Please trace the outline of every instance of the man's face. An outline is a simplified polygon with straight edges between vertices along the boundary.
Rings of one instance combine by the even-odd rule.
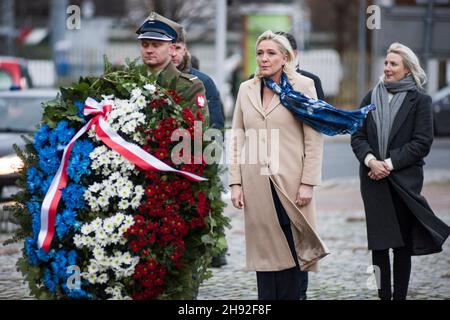
[[[171,58],[172,63],[177,67],[182,63],[184,58],[186,54],[186,49],[187,51],[185,44],[181,42],[179,42],[175,44],[175,45]]]
[[[170,42],[166,41],[162,41],[149,39],[141,40],[141,45],[140,49],[143,62],[151,68],[154,69],[163,68],[170,60],[174,50],[174,44]]]

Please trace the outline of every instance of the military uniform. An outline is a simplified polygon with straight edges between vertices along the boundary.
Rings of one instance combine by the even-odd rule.
[[[200,107],[204,118],[204,122],[209,123],[209,115],[207,103],[205,96],[205,89],[203,84],[197,76],[180,72],[171,62],[159,74],[157,78],[157,83],[162,87],[168,89],[175,89],[183,101],[189,102],[189,105],[196,105]]]
[[[207,101],[205,97],[205,89],[202,82],[194,75],[180,72],[170,61],[165,68],[159,72],[156,80],[159,85],[166,89],[174,89],[183,101],[188,102],[190,106],[196,105],[201,108],[205,123],[209,124],[209,114],[207,105]],[[153,40],[169,42],[176,42],[179,34],[182,34],[183,26],[152,11],[136,32],[139,40]]]

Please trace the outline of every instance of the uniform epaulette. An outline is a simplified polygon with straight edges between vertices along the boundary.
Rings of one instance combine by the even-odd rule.
[[[187,79],[192,82],[197,79],[198,79],[198,77],[194,75],[185,73],[181,73],[181,75],[180,76],[186,79]]]

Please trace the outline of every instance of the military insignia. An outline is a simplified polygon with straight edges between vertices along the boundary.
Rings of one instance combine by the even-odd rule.
[[[205,96],[203,95],[197,95],[196,102],[197,106],[200,107],[204,107],[205,105]]]

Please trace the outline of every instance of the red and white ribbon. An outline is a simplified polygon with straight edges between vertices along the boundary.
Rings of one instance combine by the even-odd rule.
[[[84,116],[95,115],[92,119],[76,133],[64,150],[61,163],[55,176],[43,201],[41,209],[41,225],[38,240],[38,247],[48,252],[55,232],[55,224],[57,208],[60,200],[62,191],[66,186],[68,181],[67,168],[72,148],[75,142],[94,125],[97,136],[108,146],[142,169],[177,173],[182,175],[188,179],[197,182],[208,180],[207,179],[188,172],[175,169],[148,153],[135,144],[127,142],[116,133],[109,125],[106,121],[107,116],[113,108],[107,99],[99,103],[95,100],[91,98],[87,98],[85,103],[84,112]]]

